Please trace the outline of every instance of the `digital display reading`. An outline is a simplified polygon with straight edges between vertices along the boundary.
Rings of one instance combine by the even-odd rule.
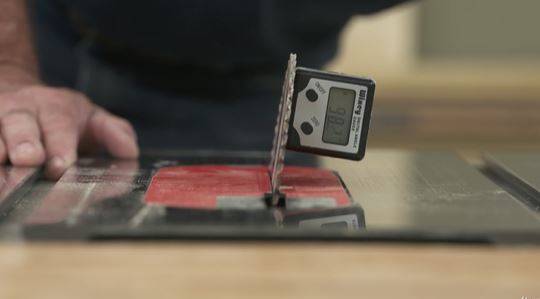
[[[354,90],[332,87],[329,92],[325,123],[322,140],[326,143],[341,145],[347,145],[349,140],[353,112],[356,95]]]

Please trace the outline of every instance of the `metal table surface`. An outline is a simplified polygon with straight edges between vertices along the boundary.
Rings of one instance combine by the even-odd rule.
[[[0,201],[0,236],[5,240],[33,239],[48,240],[69,239],[82,240],[141,239],[224,240],[291,240],[368,241],[517,243],[540,243],[540,218],[538,212],[526,205],[520,195],[508,191],[504,184],[449,152],[422,152],[387,150],[370,150],[361,163],[325,158],[316,161],[317,165],[337,171],[355,202],[363,211],[362,228],[354,230],[330,229],[319,230],[287,229],[260,221],[265,212],[251,211],[234,223],[217,223],[199,215],[197,211],[188,211],[171,219],[171,209],[145,203],[144,195],[153,174],[162,166],[205,164],[264,164],[267,160],[265,153],[176,152],[165,157],[143,156],[139,161],[119,161],[102,158],[83,158],[56,182],[46,181],[37,170],[15,176],[15,169],[3,168],[4,173],[14,173],[4,181]],[[288,164],[313,164],[312,159],[298,160],[293,159]],[[220,211],[229,216],[231,211]]]

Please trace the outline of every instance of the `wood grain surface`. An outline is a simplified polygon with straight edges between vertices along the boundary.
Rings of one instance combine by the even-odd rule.
[[[58,243],[0,244],[0,298],[90,298],[94,299],[119,298],[519,298],[540,298],[540,247],[493,247],[422,245],[344,244],[312,243],[281,244],[263,243],[96,243],[92,244]]]

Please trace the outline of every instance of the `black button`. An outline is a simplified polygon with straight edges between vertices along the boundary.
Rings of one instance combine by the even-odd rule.
[[[313,89],[309,89],[306,93],[306,95],[307,99],[311,102],[315,102],[318,98],[318,94]]]
[[[307,122],[303,122],[301,125],[301,129],[304,134],[309,135],[313,132],[313,128],[311,124]]]

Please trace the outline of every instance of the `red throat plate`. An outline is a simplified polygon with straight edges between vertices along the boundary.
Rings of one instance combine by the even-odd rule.
[[[173,207],[195,209],[212,209],[216,208],[218,197],[239,197],[252,198],[259,201],[267,193],[271,192],[270,178],[267,167],[261,166],[197,165],[199,166],[181,166],[160,168],[153,177],[145,196],[145,202]],[[288,198],[303,199],[307,200],[317,198],[332,198],[337,206],[343,206],[350,205],[351,199],[336,174],[329,170],[315,168],[290,166],[283,169],[281,191]]]

